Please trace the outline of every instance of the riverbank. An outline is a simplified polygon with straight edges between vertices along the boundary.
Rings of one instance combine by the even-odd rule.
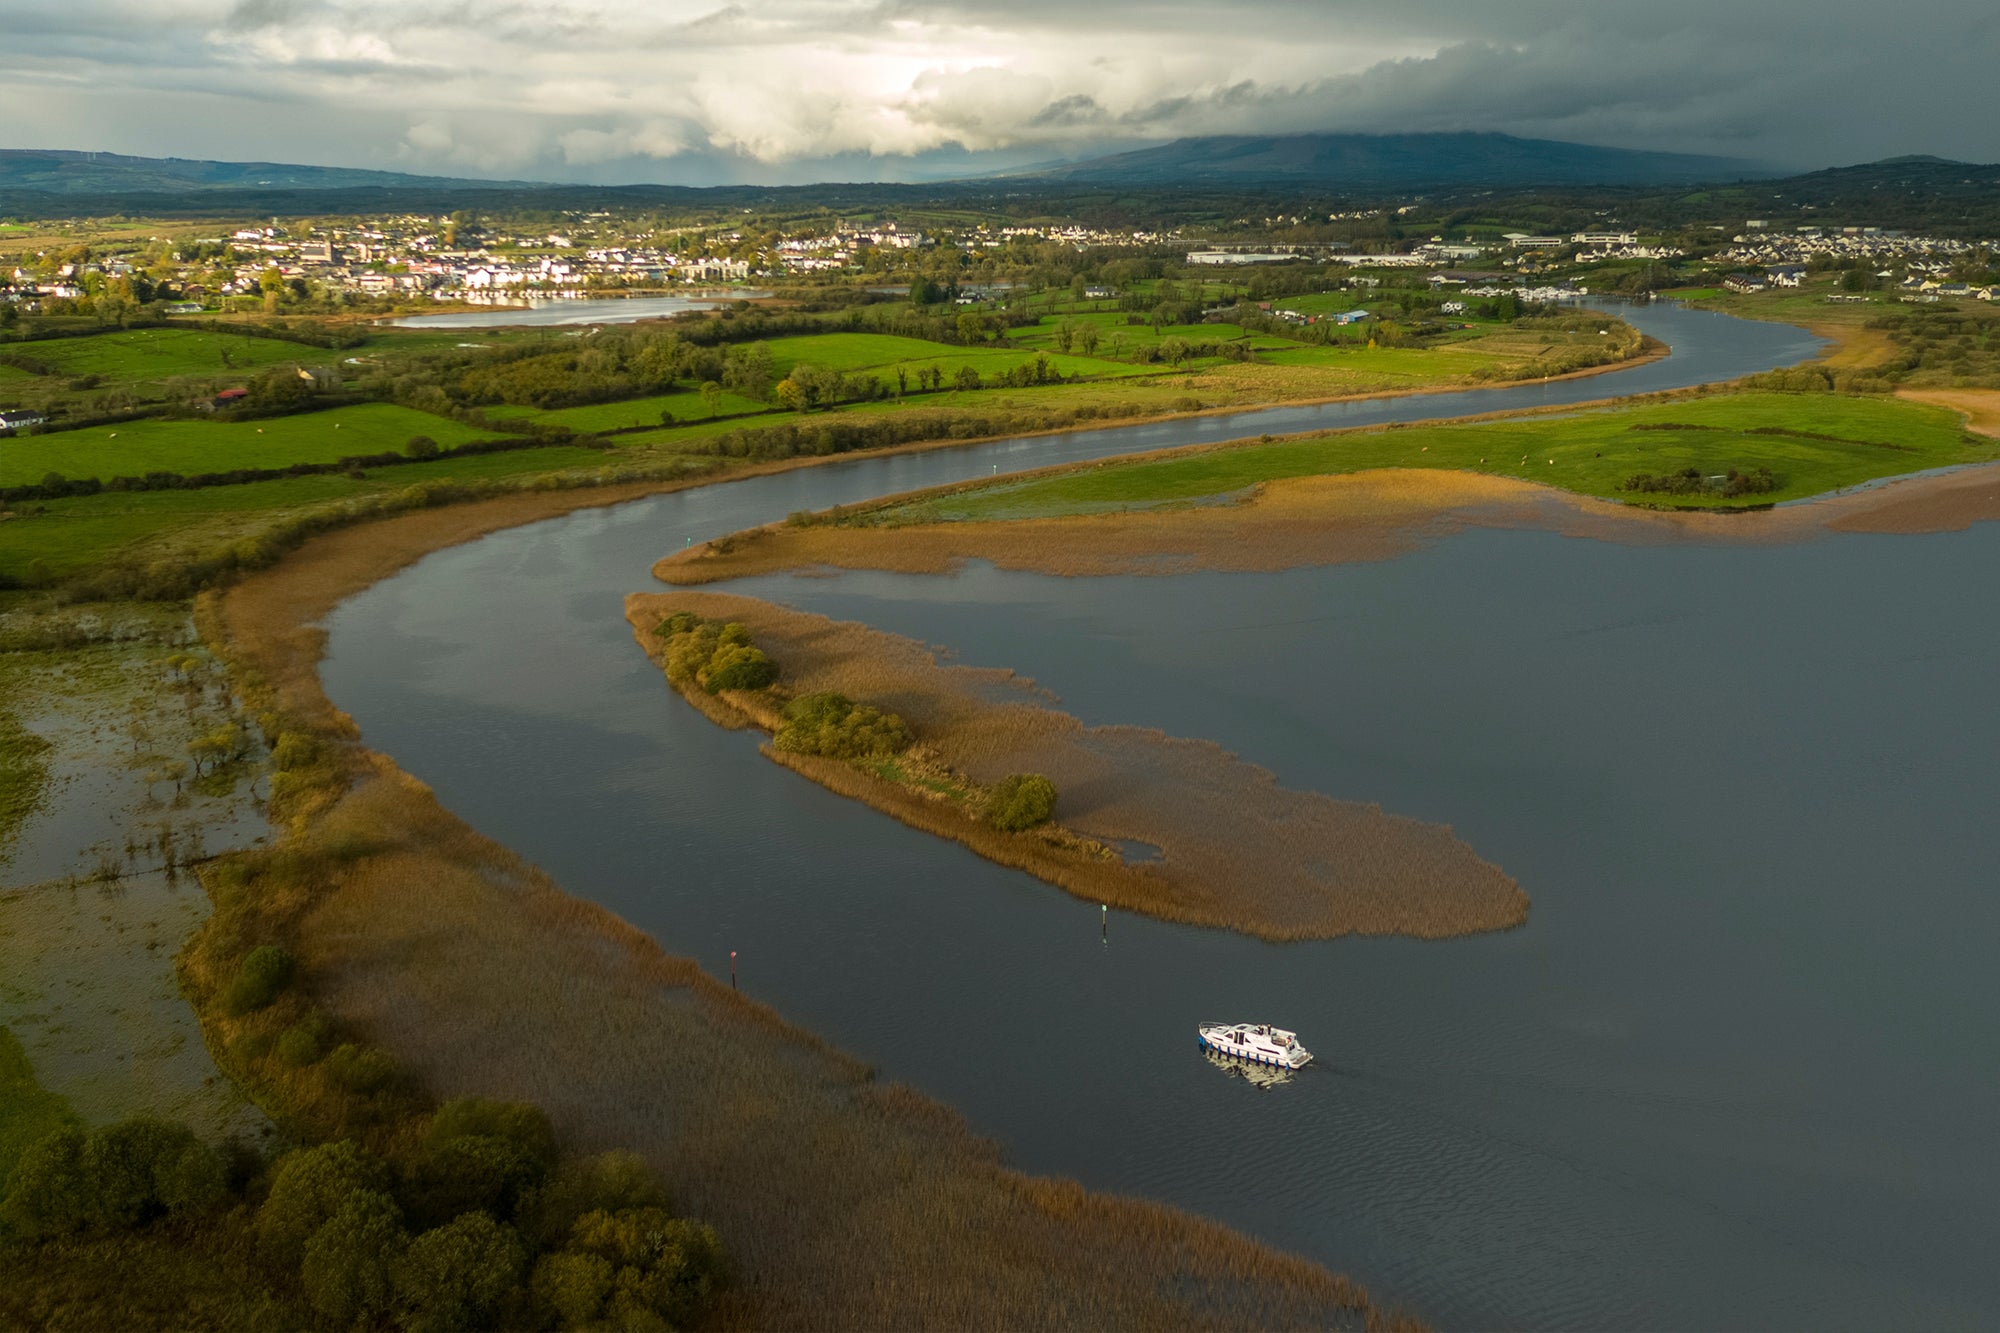
[[[949,1110],[907,1089],[876,1084],[866,1069],[711,978],[602,909],[575,900],[508,850],[470,830],[387,758],[359,747],[350,721],[326,698],[315,671],[324,636],[313,624],[342,599],[429,550],[540,514],[543,504],[611,502],[603,494],[533,497],[403,517],[315,538],[276,567],[203,599],[203,628],[289,732],[309,736],[339,767],[339,780],[295,812],[283,852],[313,859],[292,945],[315,1000],[441,1096],[472,1094],[531,1101],[545,1108],[569,1148],[636,1150],[666,1180],[679,1208],[718,1227],[742,1274],[720,1322],[741,1327],[1301,1326],[1359,1322],[1368,1297],[1346,1280],[1185,1213],[1013,1172]]]
[[[942,575],[973,559],[1002,569],[1063,576],[1167,575],[1206,570],[1266,572],[1296,567],[1389,559],[1473,527],[1530,528],[1609,542],[1735,544],[1801,541],[1834,532],[1921,533],[1961,530],[1973,523],[2000,520],[2000,469],[1987,465],[1881,485],[1804,504],[1737,514],[1665,511],[1613,504],[1538,483],[1468,473],[1405,469],[1281,479],[1234,503],[1119,514],[884,527],[774,524],[679,552],[660,561],[653,572],[665,582],[688,588],[730,579],[820,568]]]
[[[639,645],[662,666],[667,648],[654,629],[677,610],[745,625],[755,643],[779,665],[782,686],[794,696],[833,691],[892,709],[909,723],[930,768],[987,788],[1014,772],[1050,777],[1059,793],[1056,829],[1003,833],[944,791],[932,772],[903,781],[867,765],[764,749],[767,755],[826,787],[1081,897],[1167,920],[1229,929],[1278,942],[1359,934],[1438,938],[1511,928],[1526,920],[1528,898],[1513,881],[1442,827],[1384,813],[1379,807],[1281,788],[1273,775],[1211,744],[1132,727],[1088,727],[1054,707],[1031,684],[1004,671],[942,665],[923,644],[748,598],[710,593],[634,594],[624,608]],[[719,696],[684,686],[682,693],[720,724],[776,730],[776,702],[759,692],[723,691]],[[1129,858],[1110,849],[1137,844],[1148,852]]]

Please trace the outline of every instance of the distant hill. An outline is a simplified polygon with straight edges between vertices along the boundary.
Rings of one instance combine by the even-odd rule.
[[[263,190],[333,190],[363,188],[412,189],[485,189],[521,188],[529,184],[414,175],[383,171],[257,162],[243,163],[126,156],[118,154],[54,150],[0,149],[0,205],[13,190],[41,196],[105,196],[127,194],[177,194]]]
[[[1323,134],[1186,138],[1166,145],[1019,173],[1032,178],[1133,186],[1196,183],[1213,186],[1304,185],[1363,188],[1474,185],[1502,188],[1560,184],[1641,185],[1711,182],[1770,177],[1780,173],[1749,162],[1722,158],[1629,150],[1486,133]]]

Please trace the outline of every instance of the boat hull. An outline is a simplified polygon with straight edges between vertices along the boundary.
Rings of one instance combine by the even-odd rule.
[[[1207,1033],[1198,1033],[1198,1047],[1233,1060],[1293,1070],[1302,1068],[1313,1059],[1310,1053],[1296,1048],[1288,1055],[1265,1051],[1212,1039]]]

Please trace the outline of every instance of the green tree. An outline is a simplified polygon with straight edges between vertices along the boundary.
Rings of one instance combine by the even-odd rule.
[[[721,383],[709,379],[701,384],[699,392],[711,418],[717,415],[723,391]]]
[[[527,1258],[517,1233],[482,1212],[470,1212],[414,1238],[394,1266],[395,1287],[404,1304],[415,1313],[414,1325],[421,1329],[457,1329],[490,1326],[497,1310],[520,1285]]]
[[[1056,789],[1051,781],[1040,774],[1014,774],[1005,778],[994,787],[986,808],[987,820],[1004,831],[1021,831],[1047,822],[1053,815],[1057,797]]]
[[[251,950],[244,958],[223,997],[224,1008],[231,1014],[239,1016],[267,1007],[291,981],[297,967],[291,954],[280,946],[264,945]]]
[[[282,1269],[299,1264],[307,1241],[336,1214],[347,1201],[358,1194],[386,1191],[390,1172],[378,1158],[351,1141],[342,1140],[292,1152],[278,1162],[268,1197],[259,1209],[255,1225],[260,1252]]]
[[[408,457],[420,459],[436,458],[440,452],[440,447],[434,439],[426,435],[419,434],[410,437],[405,446],[405,452]]]
[[[310,1304],[328,1320],[347,1326],[390,1310],[395,1289],[393,1275],[409,1244],[396,1203],[385,1193],[364,1190],[349,1195],[333,1214],[303,1245],[300,1266],[300,1286]]]
[[[589,1212],[668,1207],[668,1196],[644,1161],[630,1152],[614,1151],[565,1163],[524,1208],[521,1224],[529,1242],[539,1249],[553,1247],[569,1235],[577,1220]]]

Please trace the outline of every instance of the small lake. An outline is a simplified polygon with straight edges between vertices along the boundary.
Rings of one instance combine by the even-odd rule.
[[[949,580],[863,574],[728,585],[948,645],[960,661],[1026,671],[1088,722],[1135,723],[1220,742],[1298,786],[1449,824],[1533,895],[1525,929],[1459,941],[1354,940],[1282,946],[1119,915],[1101,935],[1097,908],[797,779],[678,700],[632,642],[618,608],[660,553],[801,508],[1161,444],[1635,392],[1797,361],[1814,345],[1794,330],[1651,306],[1629,317],[1676,347],[1674,358],[1600,380],[1201,419],[838,463],[575,514],[440,552],[349,601],[329,621],[328,691],[365,732],[468,821],[719,975],[736,949],[744,988],[864,1059],[958,1107],[1018,1165],[1185,1206],[1349,1272],[1444,1328],[1982,1328],[1998,1323],[2000,970],[1999,858],[2000,722],[1989,688],[2000,641],[1981,571],[2000,565],[2000,526],[1935,537],[1845,537],[1781,548],[1620,547],[1532,532],[1472,531],[1389,563],[1269,574],[1062,580],[973,568]],[[1192,1025],[1210,1016],[1294,1025],[1322,1060],[1289,1084],[1260,1090],[1203,1062]]]
[[[690,311],[714,309],[734,301],[761,298],[768,292],[745,292],[703,296],[654,296],[608,299],[526,298],[525,306],[497,306],[489,309],[400,317],[382,322],[398,328],[465,329],[508,327],[563,327],[619,324],[666,318]]]

